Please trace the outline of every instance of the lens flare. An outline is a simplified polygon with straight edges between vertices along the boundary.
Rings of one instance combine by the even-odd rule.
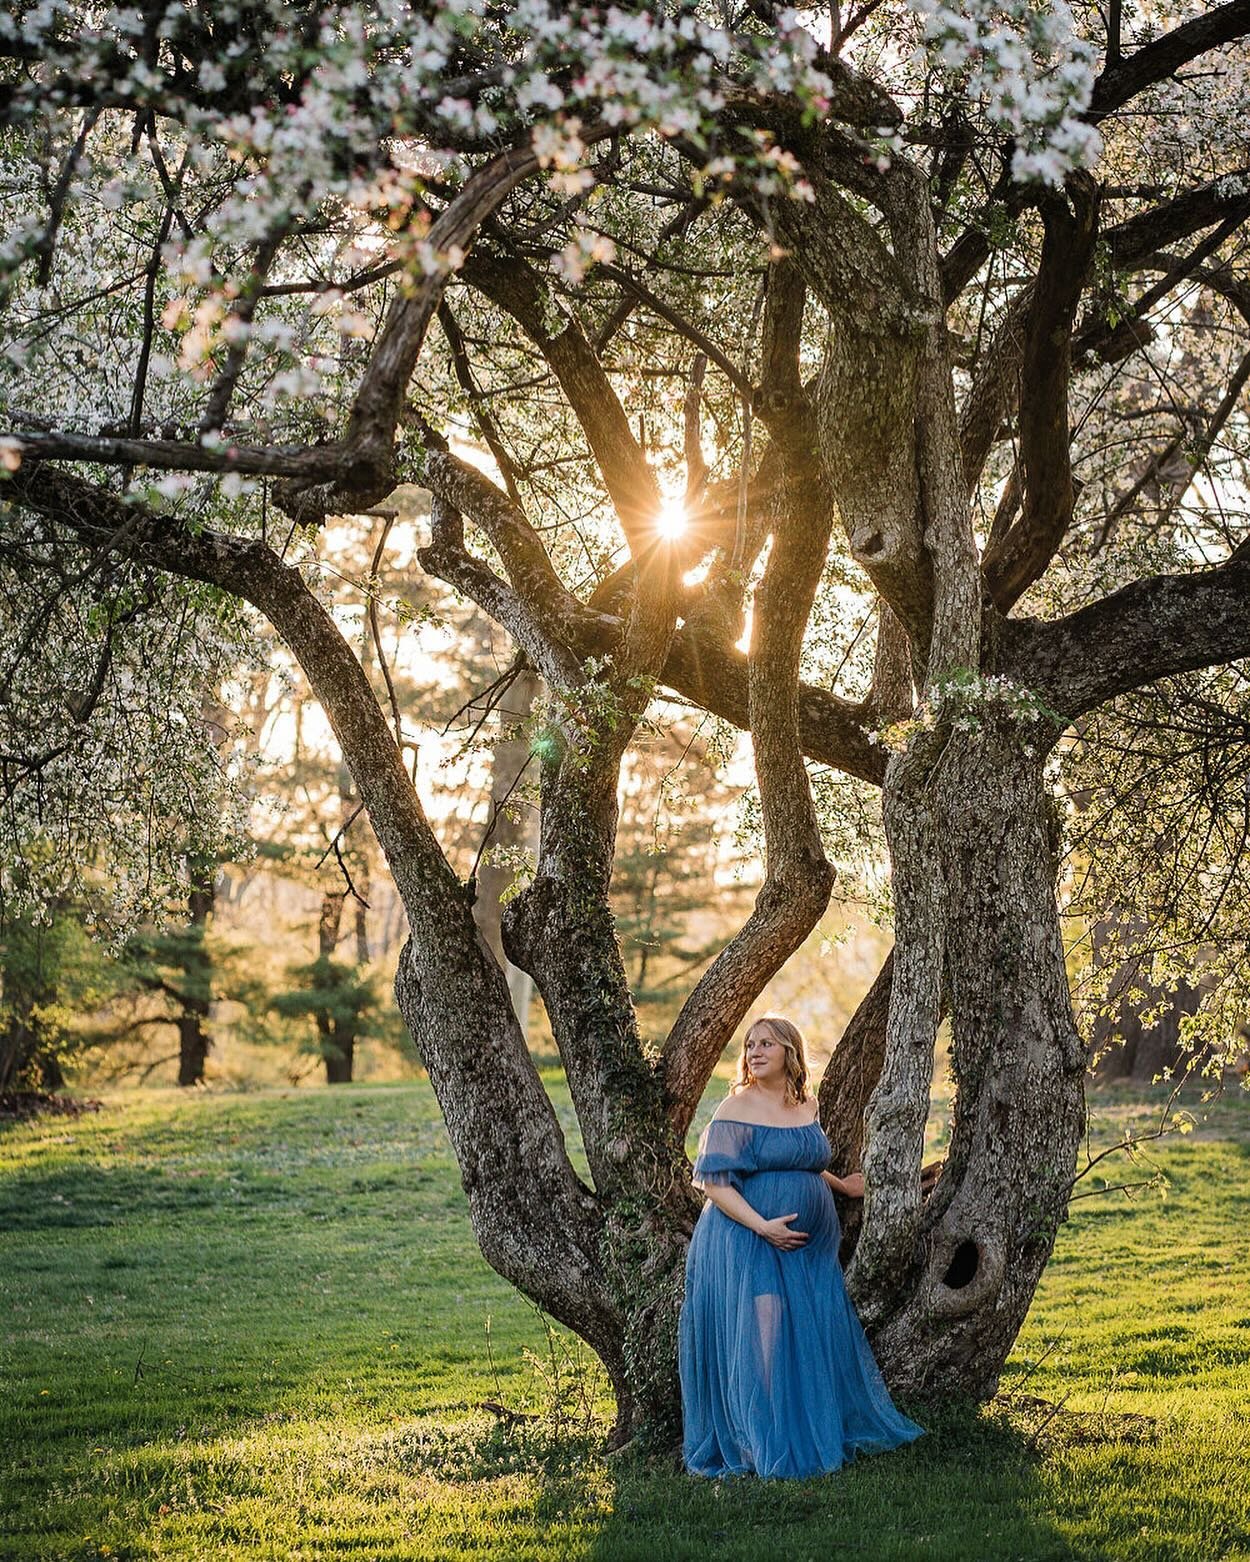
[[[656,528],[660,536],[668,540],[673,540],[679,537],[685,532],[688,522],[684,507],[679,499],[666,499],[663,504],[656,519]]]

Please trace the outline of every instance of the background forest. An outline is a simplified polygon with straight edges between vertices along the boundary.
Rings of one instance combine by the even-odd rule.
[[[0,939],[3,991],[0,1089],[143,1084],[250,1085],[404,1079],[421,1067],[391,997],[396,958],[408,928],[334,738],[298,667],[271,633],[251,656],[221,673],[217,704],[198,713],[236,783],[233,852],[184,865],[178,889],[136,932],[108,940],[109,863],[102,853],[83,893],[57,898],[50,923],[10,916]],[[458,873],[477,872],[479,923],[498,940],[498,911],[532,868],[538,818],[531,749],[535,679],[509,677],[510,647],[498,628],[419,570],[413,556],[429,526],[427,496],[409,489],[392,512],[340,523],[325,534],[337,612],[353,629],[383,697],[401,702],[414,729],[411,758]],[[623,779],[613,903],[643,1027],[664,1034],[698,976],[740,921],[760,881],[760,828],[747,743],[716,718],[675,708],[634,751]],[[804,1026],[820,1069],[888,949],[879,847],[865,813],[862,838],[845,831],[845,869],[856,889],[831,911],[773,984],[768,1000]],[[536,1054],[553,1053],[549,1028],[529,977],[510,967],[514,996]],[[387,543],[386,576],[370,573]],[[489,453],[466,444],[467,454],[489,464]]]
[[[395,1009],[391,985],[407,925],[336,742],[298,667],[270,631],[244,660],[220,669],[217,702],[199,711],[231,787],[230,851],[183,862],[174,893],[139,927],[109,939],[110,870],[103,852],[77,892],[54,899],[49,921],[9,914],[0,933],[0,1090],[180,1084],[231,1087],[396,1080],[421,1073],[421,1061]],[[352,629],[382,698],[402,705],[412,731],[411,760],[456,870],[480,883],[476,914],[500,956],[498,913],[532,871],[538,821],[532,747],[537,679],[511,668],[510,644],[499,628],[417,567],[414,554],[428,532],[428,495],[410,488],[385,513],[340,522],[322,534],[337,616]],[[620,787],[621,816],[612,892],[620,939],[645,1033],[664,1035],[693,984],[743,917],[761,878],[762,832],[747,740],[715,716],[670,705],[631,753]],[[889,901],[879,823],[844,784],[824,805],[840,876],[840,896],[764,995],[766,1006],[794,1016],[806,1034],[818,1075],[889,949]],[[1182,1027],[1210,989],[1196,957],[1190,977],[1151,983],[1138,959],[1116,961],[1116,920],[1082,915],[1080,850],[1074,850],[1063,878],[1070,970],[1096,1077],[1154,1080],[1201,1066],[1204,1056],[1182,1046]],[[513,997],[536,1056],[556,1056],[541,1002],[526,974],[508,966]],[[1244,1076],[1249,1026],[1229,1037],[1221,1070],[1231,1082]],[[863,618],[842,657],[851,678],[866,676]],[[836,605],[861,606],[845,583],[832,592],[826,629],[846,637]],[[462,453],[490,469],[490,452],[466,442]],[[837,784],[814,769],[814,788]]]

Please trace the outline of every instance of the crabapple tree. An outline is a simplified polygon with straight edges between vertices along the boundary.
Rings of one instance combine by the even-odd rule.
[[[1250,184],[1244,117],[1250,1],[1115,0],[1107,12],[1058,0],[874,0],[850,10],[676,0],[650,5],[518,0],[172,0],[142,7],[12,0],[0,20],[5,220],[0,748],[7,896],[109,842],[119,917],[212,832],[239,784],[191,714],[264,616],[298,659],[334,730],[411,925],[395,988],[449,1127],[481,1251],[498,1271],[597,1349],[618,1394],[616,1437],[672,1441],[679,1415],[674,1348],[686,1244],[698,1209],[683,1141],[729,1036],[879,835],[887,852],[894,950],[833,1057],[820,1103],[840,1171],[862,1164],[867,1192],[848,1280],[895,1391],[991,1394],[1069,1207],[1083,1129],[1086,1055],[1065,964],[1060,906],[1125,906],[1160,947],[1220,947],[1219,1002],[1244,998],[1245,657],[1250,654],[1250,539],[1244,516]],[[516,672],[542,680],[530,741],[541,781],[541,836],[532,875],[503,911],[503,949],[537,984],[562,1056],[590,1173],[578,1175],[515,1019],[506,981],[404,763],[419,712],[378,695],[326,586],[328,521],[373,510],[405,483],[431,495],[422,567],[479,607],[510,640]],[[692,987],[666,1036],[641,1035],[609,905],[622,762],[676,700],[751,735],[763,877],[752,911]],[[949,1155],[935,1184],[919,1178],[937,1028],[950,1015],[955,1099]]]

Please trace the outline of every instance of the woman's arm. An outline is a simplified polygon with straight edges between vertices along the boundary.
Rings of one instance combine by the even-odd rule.
[[[864,1198],[864,1178],[862,1172],[849,1173],[845,1178],[840,1178],[828,1171],[823,1171],[821,1176],[835,1192],[854,1198]],[[944,1160],[935,1160],[922,1168],[921,1177],[922,1193],[929,1193],[944,1165]]]
[[[792,1230],[787,1223],[797,1218],[797,1212],[767,1220],[754,1209],[740,1191],[728,1185],[712,1184],[696,1184],[711,1202],[725,1214],[782,1250],[800,1247],[807,1240],[809,1233]]]

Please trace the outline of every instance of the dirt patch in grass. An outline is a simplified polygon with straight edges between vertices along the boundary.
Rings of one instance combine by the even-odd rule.
[[[88,1112],[99,1112],[103,1104],[100,1100],[75,1098],[41,1091],[11,1091],[0,1091],[0,1121],[30,1120],[42,1116],[55,1116],[78,1117]]]

